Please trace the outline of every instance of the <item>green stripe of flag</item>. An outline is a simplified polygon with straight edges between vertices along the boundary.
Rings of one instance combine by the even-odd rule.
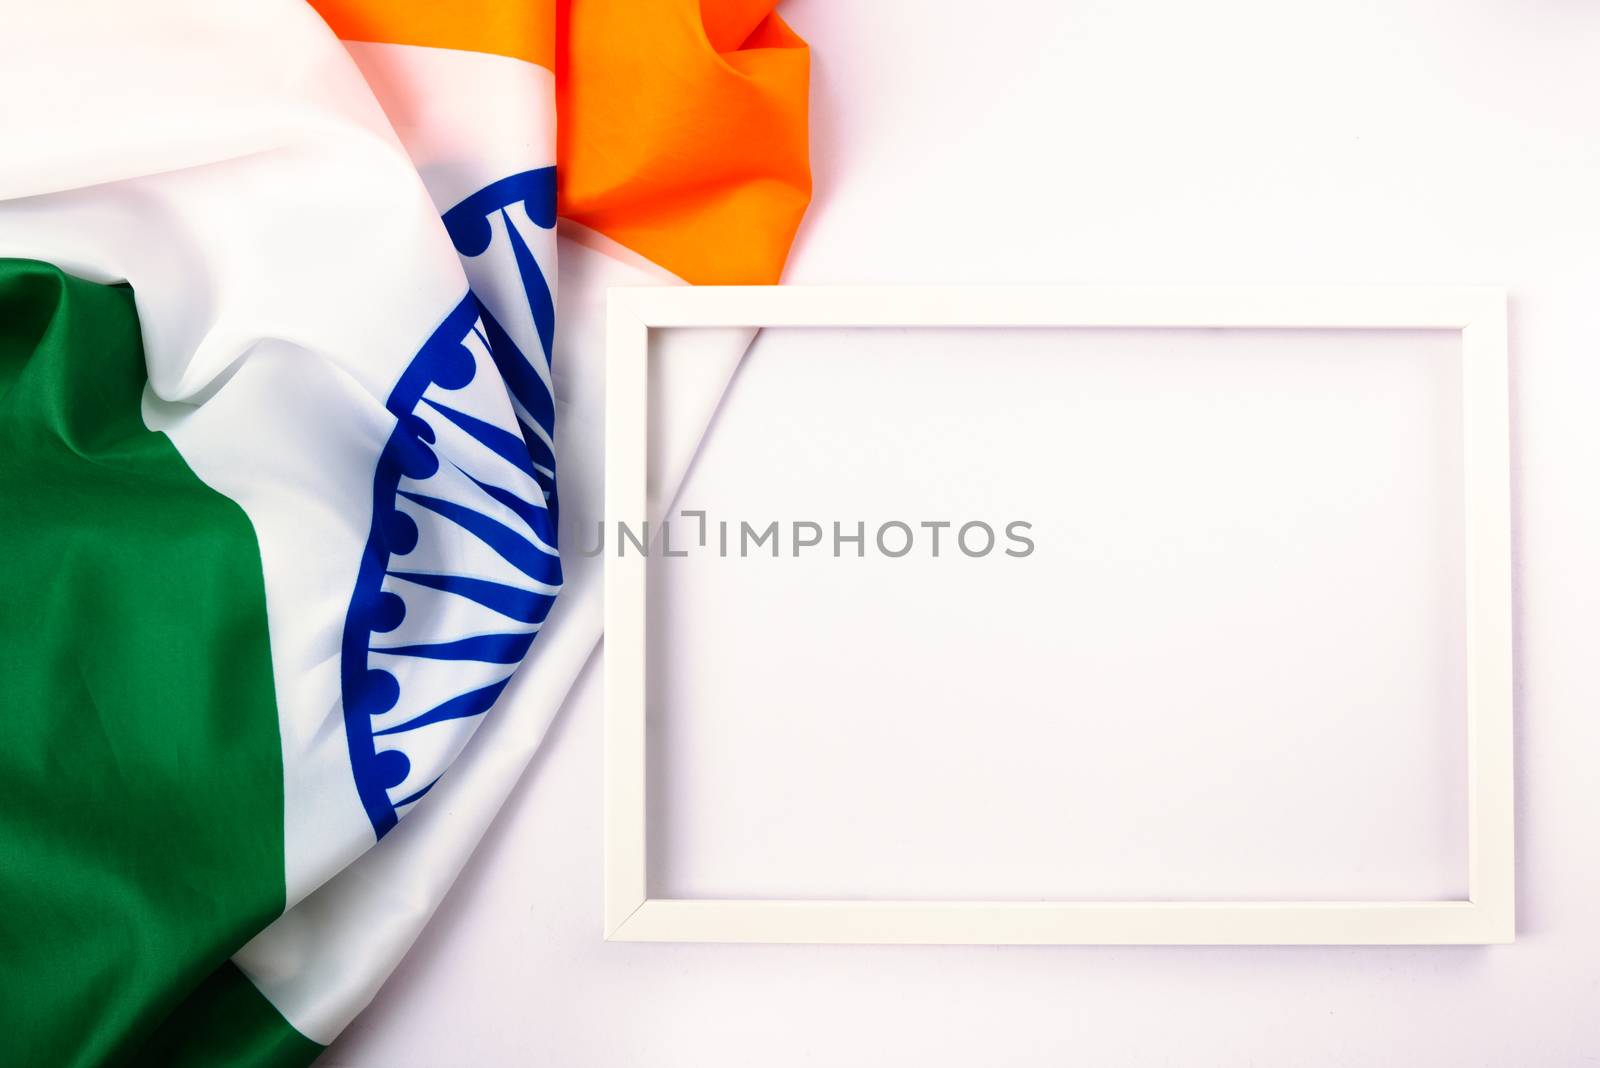
[[[194,1014],[206,1004],[258,1031],[268,1006],[226,959],[284,908],[283,782],[261,563],[253,529],[239,505],[203,485],[166,437],[145,428],[139,410],[146,374],[133,294],[128,287],[91,284],[34,261],[0,260],[0,736],[0,1043],[17,1064],[189,1063],[187,1042],[200,1054],[221,1038]],[[252,1064],[307,1063],[317,1048],[278,1019],[284,1031]]]

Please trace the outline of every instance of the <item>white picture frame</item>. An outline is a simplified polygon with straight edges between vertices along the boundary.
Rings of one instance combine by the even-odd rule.
[[[1374,901],[909,901],[660,899],[648,895],[646,783],[646,554],[608,550],[605,564],[604,935],[607,940],[689,942],[1026,944],[1482,944],[1511,942],[1515,932],[1508,369],[1505,292],[1491,287],[1234,286],[1230,287],[779,287],[616,288],[609,291],[604,495],[606,528],[638,530],[646,518],[647,368],[650,329],[702,327],[1032,327],[1445,329],[1461,331],[1466,562],[1468,880],[1465,900]]]

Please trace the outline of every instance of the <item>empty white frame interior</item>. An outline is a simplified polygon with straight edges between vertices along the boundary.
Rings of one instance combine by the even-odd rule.
[[[647,561],[638,553],[607,553],[607,936],[621,939],[902,942],[1252,943],[1479,942],[1507,940],[1512,931],[1508,550],[1503,293],[1478,289],[1264,289],[725,289],[620,291],[613,294],[607,461],[607,525],[625,520],[636,528],[644,513],[646,330],[651,326],[1045,326],[1079,328],[1073,336],[1054,331],[1034,346],[1044,354],[1070,336],[1062,358],[1082,365],[1086,353],[1120,369],[1124,391],[1138,351],[1115,343],[1119,333],[1105,327],[1173,328],[1165,348],[1200,361],[1219,342],[1247,355],[1235,372],[1255,380],[1225,381],[1225,361],[1206,362],[1230,401],[1243,388],[1255,391],[1257,404],[1271,405],[1274,367],[1260,358],[1270,347],[1257,342],[1281,329],[1333,328],[1346,355],[1351,350],[1347,329],[1364,329],[1369,342],[1353,342],[1371,368],[1387,358],[1393,365],[1391,408],[1410,403],[1403,350],[1376,343],[1386,330],[1440,330],[1449,347],[1433,349],[1459,360],[1459,418],[1449,425],[1463,442],[1453,469],[1418,467],[1398,483],[1412,493],[1434,476],[1438,496],[1457,499],[1467,544],[1439,567],[1462,570],[1451,595],[1465,593],[1466,611],[1444,621],[1463,628],[1466,689],[1466,810],[1452,826],[1466,832],[1466,878],[1449,893],[1397,878],[1387,899],[1381,878],[1346,901],[1310,901],[1302,885],[1282,891],[1302,900],[1222,900],[1202,888],[1194,900],[1084,900],[1068,886],[1057,901],[1001,864],[986,872],[977,853],[971,879],[929,888],[919,887],[916,874],[874,883],[853,902],[852,886],[802,885],[793,896],[816,895],[812,900],[753,900],[784,889],[783,876],[752,894],[747,886],[734,886],[724,900],[704,900],[695,888],[670,887],[672,898],[649,899],[645,724]],[[1243,679],[1238,685],[1266,690],[1265,700],[1295,693],[1295,685],[1314,688],[1297,703],[1307,726],[1325,733],[1340,722],[1315,706],[1316,680],[1323,664],[1336,671],[1337,648],[1315,648],[1293,663],[1277,665],[1280,675]],[[1162,418],[1162,394],[1192,404],[1195,379],[1185,379],[1170,355],[1148,367],[1151,392],[1140,394],[1137,366],[1126,402],[1128,423]],[[1189,456],[1147,457],[1146,476],[1168,463],[1202,470],[1205,463],[1273,452],[1271,442],[1250,443],[1245,429],[1222,425]],[[1231,774],[1283,774],[1283,770],[1249,759],[1252,749],[1271,752],[1274,732],[1295,724],[1297,704],[1290,702],[1246,736],[1234,722],[1240,767]],[[1288,433],[1262,471],[1268,478],[1325,480],[1336,494],[1342,477],[1336,450],[1296,472]],[[1175,582],[1187,620],[1153,620],[1151,632],[1199,623],[1200,646],[1214,636],[1203,627],[1209,613],[1226,612],[1226,585],[1218,586],[1217,605],[1194,604],[1206,587]],[[1119,629],[1107,591],[1079,585],[1075,593],[1103,602],[1111,624],[1104,635],[1075,634],[1074,642],[1100,641],[1107,656],[1140,633],[1137,619]],[[1275,531],[1306,543],[1306,568],[1337,565],[1340,530]],[[1326,640],[1331,623],[1317,618],[1315,591],[1333,581],[1324,576],[1290,573],[1278,563],[1285,580],[1311,591],[1304,620],[1284,620]],[[1023,573],[993,570],[994,562],[956,559],[951,579],[1003,587]],[[1071,418],[1070,404],[1036,398],[1016,404],[1020,419]],[[1171,523],[1206,519],[1170,490],[1148,518],[1158,521],[1169,504]],[[1145,708],[1151,730],[1206,707],[1199,689],[1190,707]],[[1352,820],[1371,819],[1371,801],[1353,781],[1349,804]],[[1379,592],[1407,572],[1399,562],[1391,575],[1370,575],[1355,591]],[[1372,470],[1358,437],[1349,448],[1350,477]],[[829,560],[810,565],[820,581],[854,581]],[[1137,460],[1124,454],[1106,477],[1142,478]],[[1156,561],[1180,581],[1194,561],[1180,556]],[[753,724],[777,713],[756,699],[744,711]],[[1293,431],[1295,412],[1274,414],[1263,424]],[[839,347],[841,331],[814,331],[815,345]],[[843,366],[837,353],[829,349],[817,381]],[[1062,758],[1062,774],[1084,775],[1093,765]],[[1358,717],[1350,716],[1348,745],[1363,745]],[[862,825],[891,821],[892,813],[862,811]],[[927,560],[898,573],[897,582],[915,582]],[[1080,699],[1092,698],[1092,677],[1080,671],[1083,691],[1066,690]],[[885,758],[882,779],[886,789],[896,781],[895,760]],[[1426,684],[1427,669],[1409,678],[1413,696]],[[1084,864],[1105,867],[1105,857],[1086,848]],[[1027,717],[1012,717],[1002,729],[1026,731]],[[1160,786],[1134,776],[1127,791]],[[1044,634],[1052,624],[1042,614],[1030,624]],[[667,570],[659,556],[647,562],[658,577]],[[1445,704],[1460,699],[1459,687],[1438,697]],[[1104,550],[1087,542],[1073,549],[1090,555]],[[1235,327],[1241,330],[1197,334],[1195,328]],[[1243,526],[1228,537],[1229,544],[1253,533]],[[1300,391],[1322,388],[1314,377],[1298,385]],[[1125,885],[1110,877],[1108,898]],[[902,771],[912,797],[916,775]],[[984,900],[932,900],[940,894]],[[907,738],[906,752],[928,751]],[[1150,896],[1129,884],[1130,899]],[[1149,547],[1127,549],[1149,560]],[[983,353],[974,349],[970,359],[981,366]],[[1107,812],[1108,834],[1118,813]],[[1298,676],[1285,686],[1285,668]],[[1241,509],[1242,523],[1258,521]],[[1215,743],[1204,759],[1217,760]],[[1136,440],[1136,424],[1123,435]],[[762,727],[781,732],[783,722]],[[962,624],[957,607],[951,626]],[[1040,840],[1042,854],[1054,843]],[[716,893],[714,877],[704,892]],[[803,351],[793,342],[782,351]]]

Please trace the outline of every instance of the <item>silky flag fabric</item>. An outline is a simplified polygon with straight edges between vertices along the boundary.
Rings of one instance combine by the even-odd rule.
[[[558,4],[265,0],[245,6],[168,1],[30,6],[9,16],[0,50],[0,488],[0,958],[0,1059],[27,1064],[305,1064],[372,998],[429,917],[526,764],[599,635],[599,568],[559,551],[563,535],[599,512],[602,287],[609,283],[775,281],[808,198],[805,47],[763,3]],[[661,491],[669,494],[748,336],[716,338],[696,375],[666,386],[687,414],[669,433]]]

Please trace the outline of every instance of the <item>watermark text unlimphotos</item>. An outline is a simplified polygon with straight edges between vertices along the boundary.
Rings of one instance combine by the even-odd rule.
[[[617,556],[685,557],[693,553],[714,552],[723,558],[824,556],[864,558],[871,554],[896,559],[910,556],[983,558],[993,555],[1024,559],[1035,552],[1031,521],[1015,520],[993,524],[986,521],[919,520],[855,521],[772,520],[753,523],[747,520],[714,520],[703,510],[685,510],[657,524],[616,522],[610,532],[603,521],[596,523],[593,540],[577,547],[582,557],[595,557],[609,550]]]

